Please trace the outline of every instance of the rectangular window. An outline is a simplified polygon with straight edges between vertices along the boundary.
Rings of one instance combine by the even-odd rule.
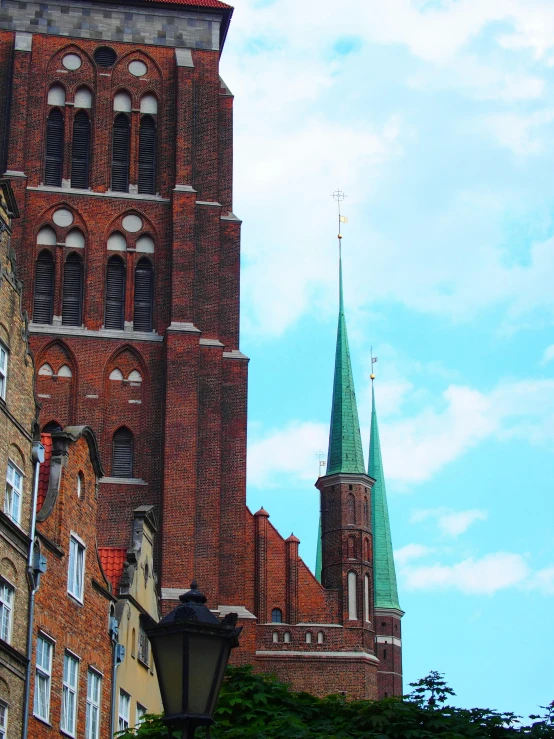
[[[118,729],[119,731],[123,731],[129,727],[130,715],[130,697],[127,693],[120,689],[119,702]]]
[[[75,737],[78,674],[79,660],[71,654],[65,653],[64,658],[62,695],[61,716],[61,721],[60,726],[61,730],[70,735]]]
[[[12,461],[8,461],[4,507],[4,512],[17,523],[20,523],[21,502],[21,498],[23,482],[23,473],[19,469]]]
[[[0,700],[0,739],[4,739],[7,735],[8,711],[8,705],[4,702]]]
[[[146,666],[149,666],[149,641],[147,636],[142,627],[139,627],[138,655],[138,659]]]
[[[5,400],[6,394],[7,371],[8,355],[8,351],[6,347],[0,342],[0,398]]]
[[[52,655],[53,647],[52,643],[40,635],[37,640],[37,648],[34,703],[34,714],[45,721],[49,721],[51,681]]]
[[[4,581],[0,580],[0,636],[4,641],[9,643],[11,639],[11,630],[14,592],[14,588]]]
[[[143,721],[147,711],[146,707],[137,702],[136,715],[136,726],[140,725]]]
[[[70,541],[68,579],[68,592],[77,599],[83,601],[84,564],[85,554],[85,547],[75,538],[71,536]]]
[[[100,717],[101,679],[101,675],[89,669],[88,673],[87,686],[86,721],[85,739],[99,739]]]

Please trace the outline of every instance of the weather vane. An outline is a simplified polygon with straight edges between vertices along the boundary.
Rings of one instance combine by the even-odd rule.
[[[373,365],[378,361],[378,357],[377,356],[373,357],[373,348],[372,345],[370,349],[371,363],[371,371],[370,378],[373,384],[374,378],[375,380],[375,375],[373,371]]]
[[[343,191],[337,188],[330,196],[337,202],[338,212],[338,230],[339,252],[339,256],[341,253],[341,242],[342,238],[341,229],[341,224],[348,223],[348,218],[341,214],[341,202],[347,197]]]
[[[318,477],[321,477],[323,475],[324,469],[326,465],[325,456],[326,456],[324,452],[322,451],[318,451],[315,456],[319,459]]]

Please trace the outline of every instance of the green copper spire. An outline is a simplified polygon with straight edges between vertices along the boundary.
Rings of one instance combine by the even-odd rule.
[[[339,310],[332,409],[326,474],[345,473],[358,473],[365,474],[365,469],[351,364],[343,302],[342,263],[339,256]]]
[[[374,546],[374,608],[392,608],[400,610],[395,570],[385,484],[382,461],[374,392],[372,386],[372,403],[371,432],[368,473],[375,481],[372,491],[372,519]]]

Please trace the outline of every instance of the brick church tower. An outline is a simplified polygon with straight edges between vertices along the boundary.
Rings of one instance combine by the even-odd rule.
[[[364,468],[341,290],[336,369],[328,472],[318,483],[323,503],[321,583],[298,556],[299,541],[293,534],[285,540],[270,523],[267,510],[251,514],[246,505],[246,416],[248,360],[239,347],[240,225],[232,206],[232,95],[219,76],[219,60],[233,9],[219,0],[62,0],[0,0],[0,152],[5,176],[11,179],[20,214],[13,233],[35,361],[43,431],[85,424],[95,431],[105,476],[100,479],[98,498],[98,546],[128,548],[132,514],[139,506],[153,506],[159,529],[155,566],[163,611],[168,611],[195,576],[218,613],[237,612],[245,629],[233,658],[281,676],[298,688],[321,694],[341,692],[360,699],[401,692],[400,615],[395,583],[376,422],[369,473]],[[373,565],[378,551],[389,557],[387,567]]]
[[[171,601],[196,576],[213,604],[244,603],[245,570],[234,554],[245,535],[245,480],[247,359],[239,350],[239,276],[240,222],[232,212],[232,96],[217,72],[232,9],[218,0],[140,0],[116,4],[106,0],[55,0],[45,3],[3,0],[0,10],[0,133],[6,176],[10,176],[22,217],[12,239],[25,288],[24,304],[31,318],[29,330],[36,361],[42,426],[91,425],[97,436],[106,475],[100,482],[100,530],[101,546],[127,546],[132,511],[141,504],[154,504],[163,527],[157,561],[162,600]]]

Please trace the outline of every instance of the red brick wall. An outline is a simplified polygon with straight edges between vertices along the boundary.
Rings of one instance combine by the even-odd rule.
[[[36,596],[30,708],[29,737],[39,739],[60,735],[60,724],[64,654],[67,649],[80,659],[77,700],[77,736],[84,736],[86,711],[87,672],[90,665],[103,675],[102,692],[101,737],[109,738],[112,651],[108,630],[108,624],[111,600],[107,592],[100,592],[93,584],[93,580],[107,591],[108,585],[99,566],[96,547],[96,523],[95,474],[91,463],[88,441],[82,436],[74,443],[70,443],[67,463],[63,470],[58,497],[49,517],[37,526],[42,552],[47,558],[47,572],[42,575]],[[42,633],[54,641],[52,668],[50,726],[33,716],[33,709],[37,635]],[[70,532],[76,533],[86,545],[83,604],[67,594]],[[83,473],[85,480],[80,499],[77,495],[77,478],[79,471]]]

